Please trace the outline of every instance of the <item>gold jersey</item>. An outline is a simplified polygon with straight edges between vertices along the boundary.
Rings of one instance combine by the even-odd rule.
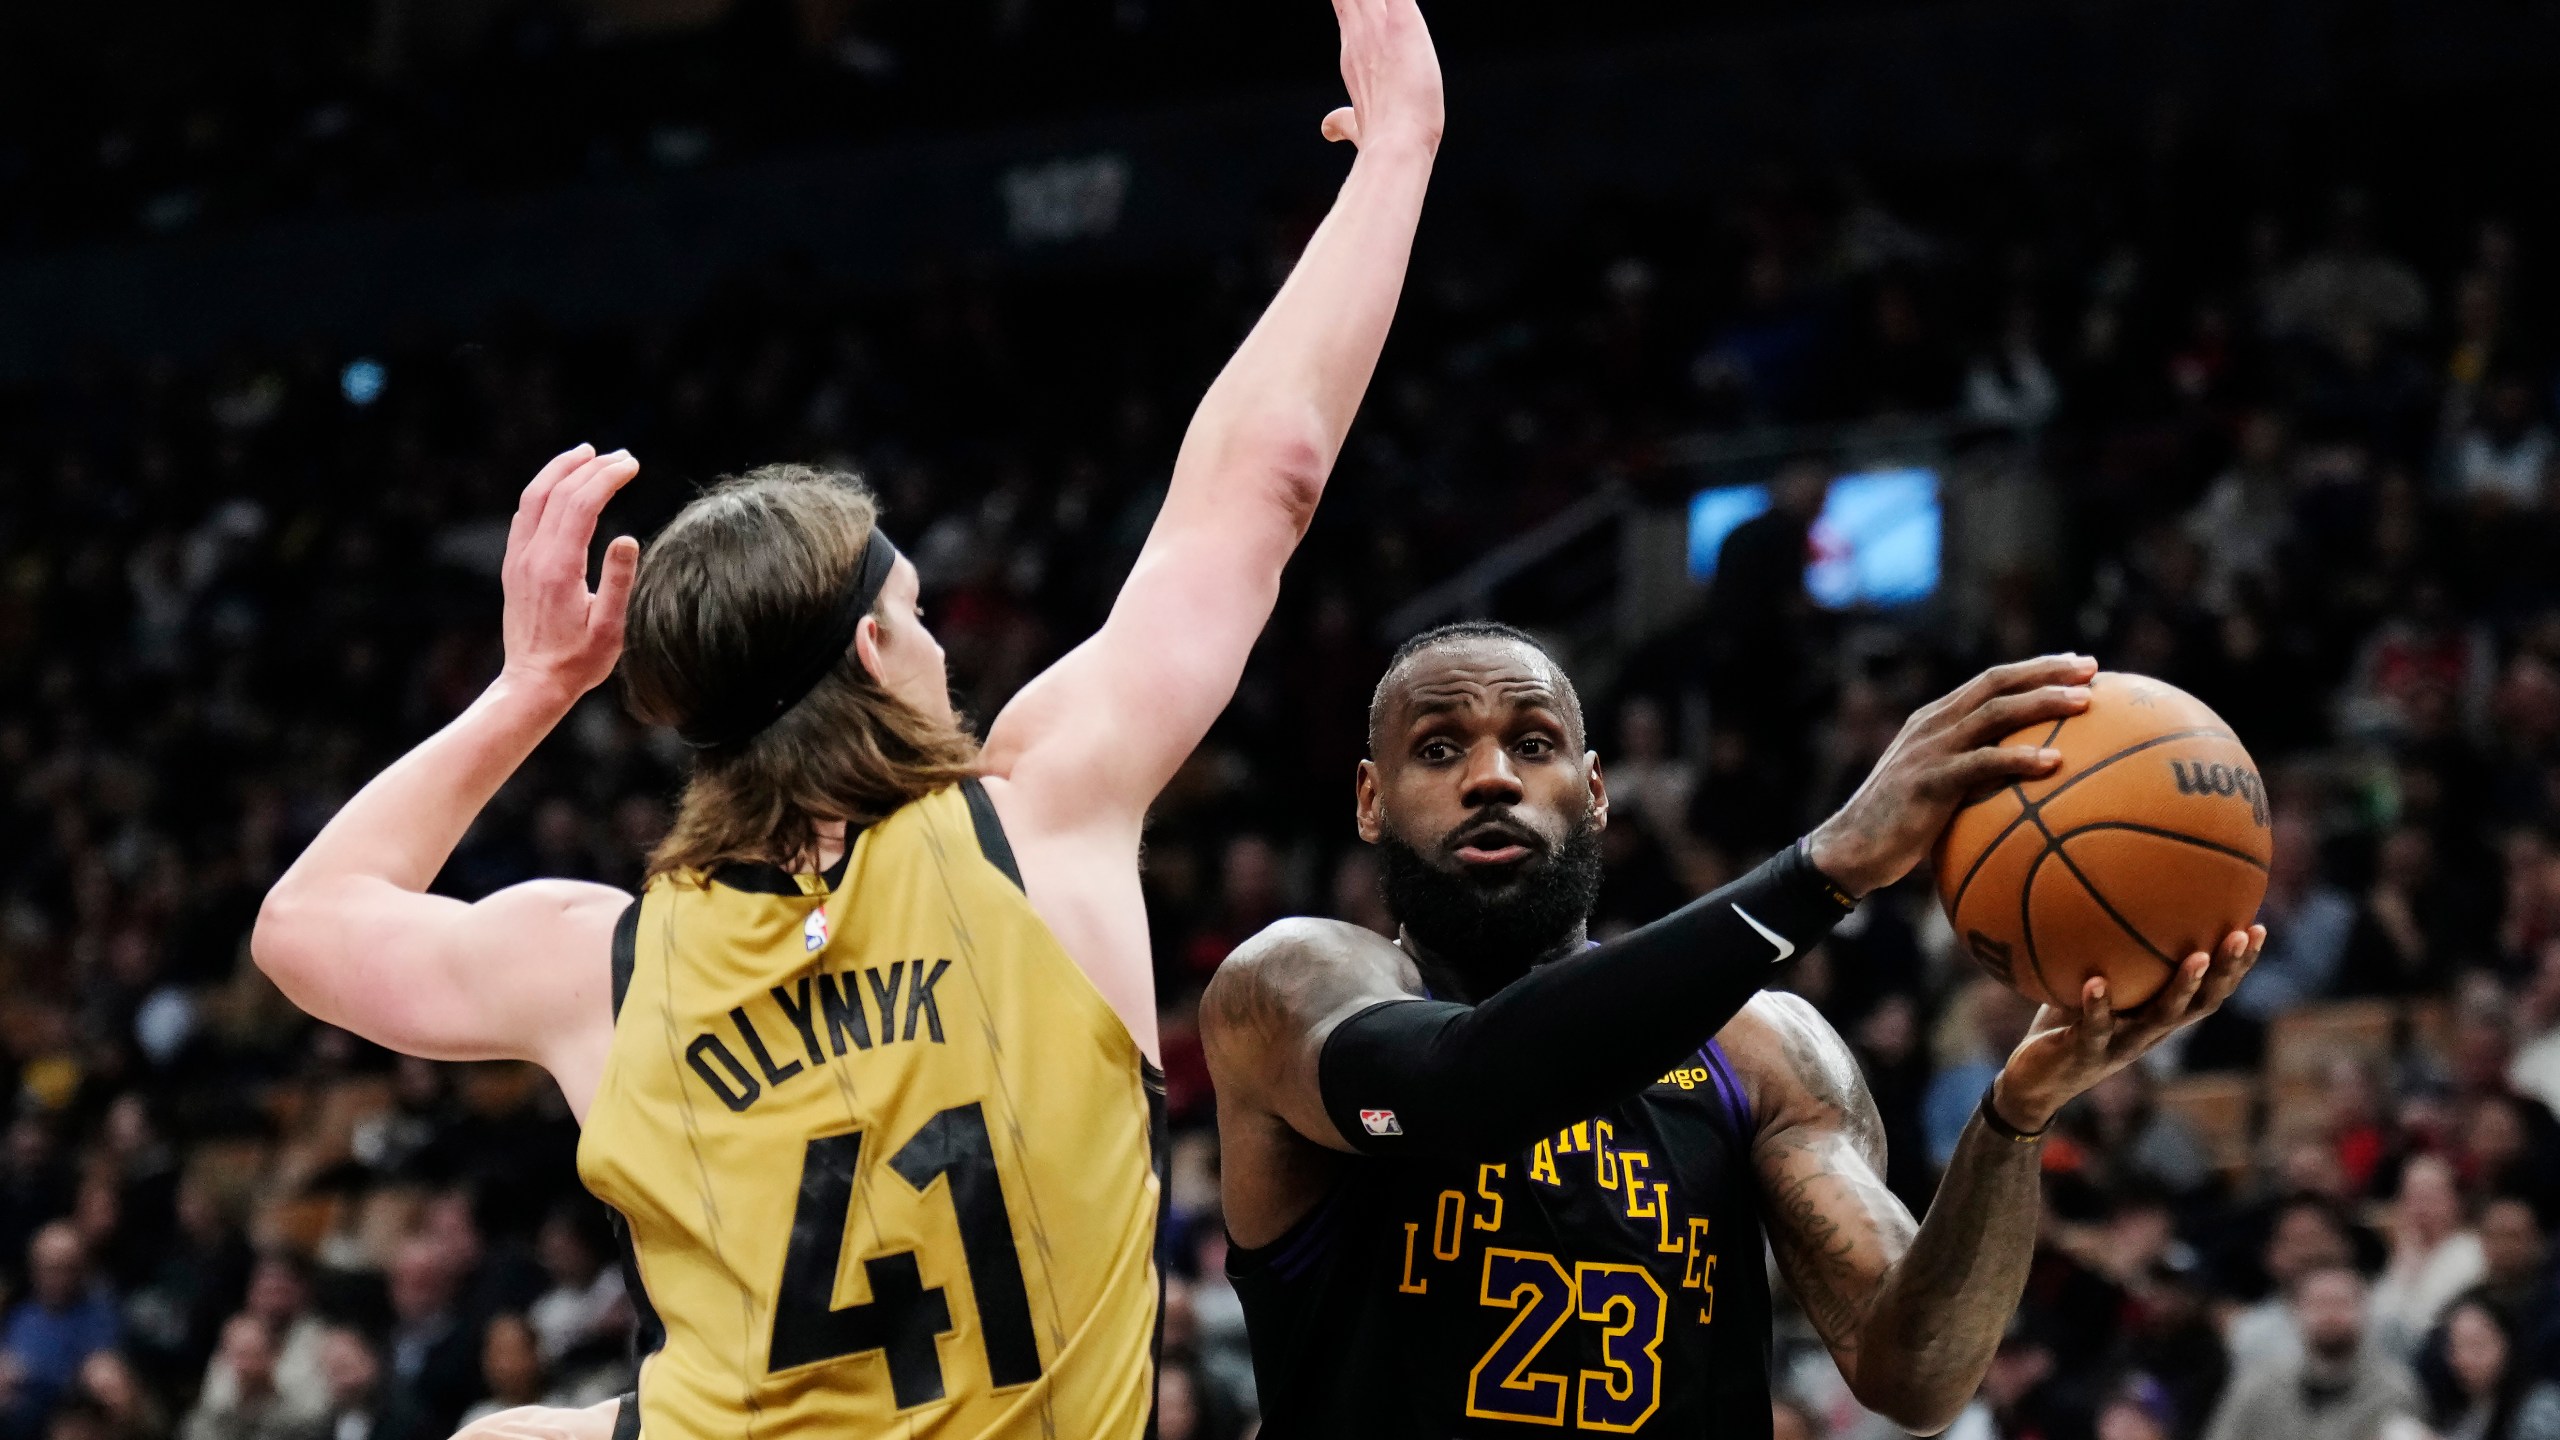
[[[986,791],[973,780],[913,802],[857,836],[834,872],[812,876],[752,865],[654,881],[620,921],[615,940],[613,1046],[578,1149],[581,1179],[624,1220],[648,1355],[618,1430],[661,1440],[908,1437],[1134,1440],[1150,1427],[1159,1288],[1153,1257],[1161,1190],[1155,1155],[1162,1089],[1123,1024],[1032,909]]]

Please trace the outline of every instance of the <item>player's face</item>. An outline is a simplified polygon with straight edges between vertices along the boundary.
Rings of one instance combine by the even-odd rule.
[[[1542,654],[1514,642],[1492,639],[1437,647],[1407,662],[1383,719],[1377,756],[1360,767],[1357,820],[1362,838],[1381,846],[1391,907],[1409,935],[1454,963],[1477,969],[1481,980],[1497,981],[1579,936],[1598,888],[1598,833],[1607,821],[1606,795],[1596,758],[1581,749],[1561,678]]]
[[[865,623],[857,643],[863,663],[890,693],[924,715],[947,722],[953,720],[944,650],[923,623],[920,601],[920,576],[911,561],[900,555],[884,585],[872,619]]]
[[[1561,845],[1571,829],[1587,816],[1605,824],[1606,801],[1596,757],[1580,749],[1557,678],[1545,657],[1515,642],[1491,639],[1434,648],[1408,662],[1399,692],[1390,702],[1379,755],[1362,766],[1359,796],[1360,833],[1372,843],[1391,835],[1454,872],[1496,880]]]

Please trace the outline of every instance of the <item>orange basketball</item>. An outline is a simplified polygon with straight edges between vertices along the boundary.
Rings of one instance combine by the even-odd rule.
[[[1959,811],[1933,854],[1940,899],[1965,950],[1990,974],[2031,999],[2076,1009],[2087,977],[2103,974],[2118,1011],[2144,1003],[2162,988],[2180,962],[2252,923],[2267,886],[2271,844],[2267,793],[2257,769],[2236,735],[2204,704],[2174,687],[2146,677],[2104,671],[2094,678],[2088,711],[2006,737],[2004,744],[2052,746],[2065,757],[2054,776],[2008,787]]]

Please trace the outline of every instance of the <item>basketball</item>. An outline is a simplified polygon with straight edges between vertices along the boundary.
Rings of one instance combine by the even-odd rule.
[[[2227,935],[2252,923],[2267,887],[2272,845],[2267,794],[2258,770],[2237,736],[2203,703],[2172,686],[2143,676],[2100,672],[2085,713],[2007,736],[2003,744],[2053,747],[2065,758],[2053,776],[2007,787],[1958,811],[1933,855],[1941,902],[1966,952],[1994,977],[2037,1002],[2077,1009],[2087,978],[2104,975],[2117,1011],[2152,999],[2188,955],[2212,951]]]

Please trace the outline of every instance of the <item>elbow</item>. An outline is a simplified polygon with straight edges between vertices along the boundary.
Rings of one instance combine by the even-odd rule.
[[[280,988],[290,991],[294,957],[302,948],[301,934],[308,928],[311,905],[303,890],[288,877],[269,891],[262,902],[249,937],[249,952],[252,963]]]

